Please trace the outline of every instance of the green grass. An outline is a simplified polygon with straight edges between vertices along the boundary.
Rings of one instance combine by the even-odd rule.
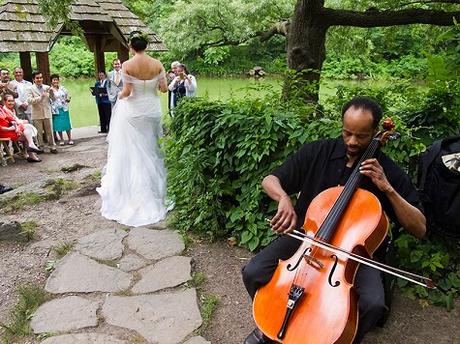
[[[206,280],[206,276],[201,272],[196,272],[192,274],[192,279],[187,282],[187,285],[191,288],[200,288],[202,285]]]
[[[21,228],[22,226],[21,233],[22,235],[26,241],[30,241],[34,239],[36,235],[37,227],[38,229],[38,224],[34,221],[27,221],[21,223]]]
[[[27,206],[34,205],[42,202],[47,200],[47,196],[43,194],[39,194],[34,192],[28,193],[23,193],[16,195],[13,197],[0,202],[0,208],[6,213],[10,213],[21,210]]]
[[[201,334],[204,332],[209,325],[212,318],[212,316],[217,307],[219,303],[219,301],[218,297],[210,294],[208,294],[204,293],[200,295],[201,307],[201,313],[203,322],[198,332]]]
[[[32,331],[30,327],[30,319],[37,308],[43,303],[47,301],[50,297],[42,288],[34,285],[26,285],[19,288],[18,291],[19,298],[18,302],[11,311],[8,324],[0,324],[4,331],[4,343],[20,343],[19,338],[32,334]]]
[[[58,199],[65,194],[74,189],[78,186],[76,182],[72,180],[68,180],[63,178],[58,178],[51,180],[47,181],[46,185],[45,186],[49,192],[47,198],[51,200],[55,200]]]
[[[58,258],[61,258],[67,254],[74,246],[74,242],[67,241],[55,246],[54,245],[52,249],[55,254],[56,254]]]
[[[212,100],[227,100],[232,97],[239,98],[243,98],[271,94],[275,96],[280,96],[283,80],[281,77],[267,77],[260,80],[256,80],[252,78],[238,77],[231,78],[227,77],[217,78],[203,77],[197,76],[197,96],[206,97]],[[80,79],[63,79],[61,83],[67,88],[72,99],[69,105],[69,110],[72,122],[74,128],[98,125],[99,121],[97,107],[94,98],[89,91],[89,86],[94,86],[95,80],[82,78]],[[359,83],[358,81],[340,80],[322,80],[320,88],[320,96],[330,95],[334,94],[337,86],[355,84]],[[167,94],[161,94],[161,104],[165,121],[168,122],[167,109]],[[361,83],[378,82],[382,81],[362,81]]]
[[[53,272],[55,268],[56,262],[55,260],[50,260],[45,263],[44,270],[45,274],[48,276]]]
[[[28,206],[35,205],[48,200],[57,200],[65,194],[74,189],[79,185],[74,181],[61,178],[55,178],[57,179],[49,180],[45,185],[46,193],[41,194],[35,192],[31,192],[21,193],[16,195],[11,198],[7,198],[4,200],[0,201],[0,209],[6,213],[12,213],[23,209]]]

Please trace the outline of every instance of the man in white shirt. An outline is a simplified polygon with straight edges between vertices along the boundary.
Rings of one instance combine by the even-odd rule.
[[[112,109],[116,102],[118,97],[118,93],[123,89],[123,84],[121,67],[122,67],[121,61],[118,59],[114,59],[112,63],[113,69],[112,71],[108,73],[108,78],[109,82],[108,87],[108,96],[111,103]]]
[[[31,124],[31,109],[30,105],[27,101],[27,89],[32,86],[32,83],[28,81],[23,79],[24,74],[22,67],[15,67],[13,71],[14,76],[15,80],[12,80],[11,83],[16,89],[19,97],[15,99],[15,105],[17,116],[21,119],[28,120]]]

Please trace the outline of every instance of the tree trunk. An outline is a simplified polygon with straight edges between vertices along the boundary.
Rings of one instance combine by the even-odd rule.
[[[417,23],[450,26],[454,23],[454,19],[460,21],[460,11],[447,12],[440,10],[418,9],[388,10],[370,9],[366,11],[338,10],[324,7],[325,0],[298,0],[295,9],[289,29],[287,48],[288,60],[288,67],[293,71],[286,79],[283,91],[284,96],[291,99],[296,98],[308,102],[318,102],[318,96],[320,75],[323,63],[326,57],[325,46],[326,33],[330,26],[376,27],[413,24]],[[459,0],[441,0],[433,2],[459,4]]]
[[[284,96],[288,98],[298,98],[306,100],[308,102],[318,102],[319,81],[321,69],[326,56],[325,47],[326,34],[329,26],[324,23],[321,19],[321,13],[324,5],[324,1],[306,0],[300,0],[297,3],[290,27],[288,39],[288,65],[292,72],[287,78],[284,87]]]

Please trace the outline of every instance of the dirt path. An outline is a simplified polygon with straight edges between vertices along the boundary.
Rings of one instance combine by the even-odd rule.
[[[0,215],[2,220],[35,221],[38,226],[36,238],[31,243],[25,244],[6,242],[0,242],[0,322],[5,322],[10,308],[15,304],[17,298],[16,291],[17,287],[27,282],[43,285],[47,277],[43,268],[47,262],[55,258],[51,247],[67,242],[74,241],[86,235],[109,227],[122,229],[122,226],[101,217],[99,213],[99,199],[94,189],[97,184],[97,178],[105,162],[106,148],[104,137],[99,136],[94,138],[81,140],[73,147],[66,146],[58,155],[44,154],[42,163],[31,164],[21,160],[4,168],[0,168],[0,182],[12,185],[17,189],[27,190],[37,188],[38,182],[60,179],[75,181],[74,188],[58,200],[42,202],[12,213]],[[195,270],[204,274],[206,279],[202,286],[202,300],[207,296],[216,296],[219,301],[209,325],[201,335],[214,344],[241,344],[246,336],[254,327],[251,315],[251,305],[241,280],[240,269],[252,255],[244,249],[229,246],[225,241],[211,243],[192,236],[192,241],[184,254],[194,259]],[[393,311],[385,327],[374,331],[367,336],[365,343],[428,343],[449,344],[460,343],[459,309],[460,303],[451,313],[440,307],[422,307],[419,302],[402,297],[397,293],[394,300]],[[77,163],[86,166],[70,173],[64,173],[61,169]],[[23,343],[38,343],[37,338],[27,338]]]

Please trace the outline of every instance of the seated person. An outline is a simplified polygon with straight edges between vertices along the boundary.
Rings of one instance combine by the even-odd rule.
[[[35,144],[33,138],[37,136],[38,130],[31,124],[30,124],[28,120],[22,120],[17,117],[15,107],[15,101],[12,95],[4,95],[3,106],[3,111],[12,117],[16,123],[22,130],[27,140],[28,144],[28,150],[39,154],[43,153],[43,150],[39,149]]]
[[[8,138],[15,142],[20,141],[23,146],[23,154],[24,158],[26,158],[28,162],[37,162],[41,161],[32,151],[28,152],[29,147],[28,140],[24,134],[25,128],[23,124],[18,124],[13,116],[9,115],[4,109],[2,105],[0,108],[0,138]]]

